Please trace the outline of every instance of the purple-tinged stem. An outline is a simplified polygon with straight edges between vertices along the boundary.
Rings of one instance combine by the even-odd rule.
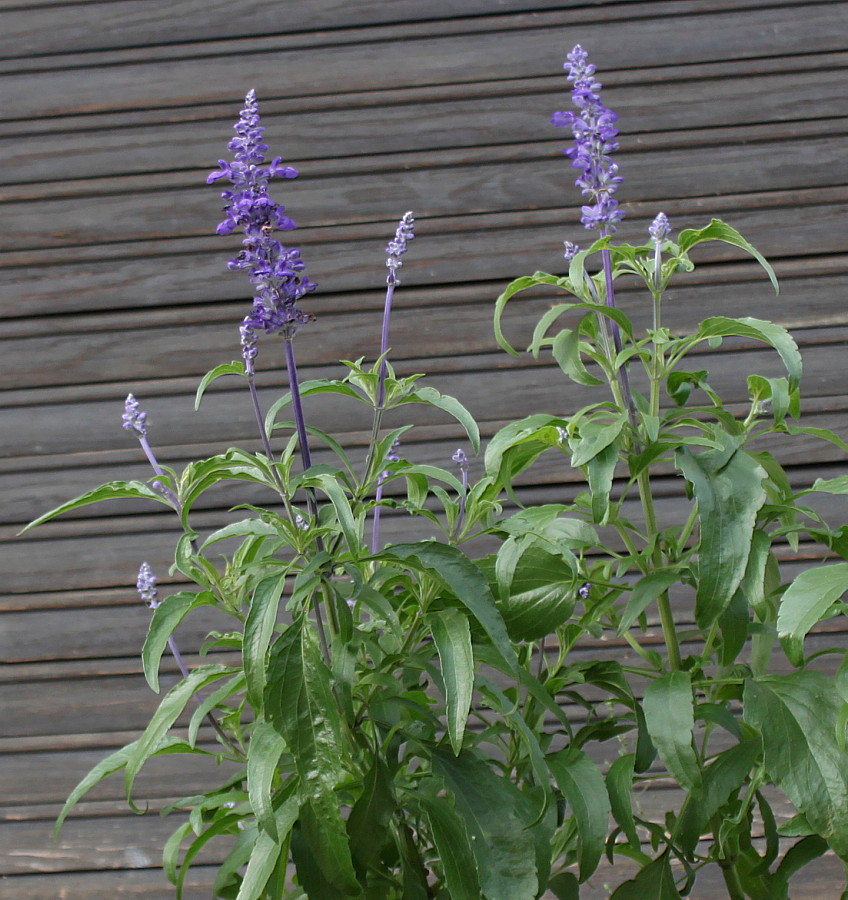
[[[387,369],[387,360],[386,356],[388,349],[389,325],[395,282],[390,282],[387,286],[381,332],[381,360],[378,372],[378,380],[376,406],[381,411],[385,401],[385,381]]]

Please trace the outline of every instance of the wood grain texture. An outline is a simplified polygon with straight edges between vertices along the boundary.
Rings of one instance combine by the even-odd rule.
[[[532,411],[569,411],[589,402],[587,390],[566,382],[549,359],[511,358],[497,350],[490,327],[493,302],[510,278],[539,269],[562,273],[561,240],[584,240],[571,170],[560,152],[568,136],[548,124],[551,111],[569,105],[561,59],[577,41],[588,49],[621,125],[622,239],[639,242],[660,207],[678,228],[724,217],[775,263],[783,289],[776,297],[758,267],[728,245],[707,245],[695,251],[698,268],[673,291],[665,314],[669,328],[683,330],[707,315],[751,315],[775,320],[791,329],[804,354],[807,424],[848,432],[846,387],[848,147],[848,3],[843,0],[497,0],[301,0],[284,4],[239,0],[0,0],[0,216],[0,360],[0,659],[0,900],[165,899],[174,896],[157,867],[161,841],[176,822],[122,811],[120,778],[102,783],[68,822],[57,846],[46,843],[52,820],[69,789],[100,756],[134,738],[158,700],[143,683],[138,655],[150,615],[132,590],[138,563],[147,557],[167,583],[177,524],[167,512],[129,501],[89,507],[18,537],[30,518],[105,480],[149,477],[139,447],[119,428],[123,399],[130,390],[143,399],[160,459],[177,467],[237,443],[256,447],[255,426],[236,378],[215,385],[195,415],[192,396],[201,373],[238,355],[236,325],[246,309],[248,284],[224,268],[239,242],[214,236],[221,200],[203,181],[224,149],[246,88],[256,87],[271,148],[301,171],[279,194],[301,227],[293,236],[321,289],[307,301],[319,320],[297,338],[302,378],[339,375],[338,358],[377,354],[384,275],[382,252],[401,212],[412,207],[419,221],[392,319],[392,357],[401,373],[429,372],[431,384],[460,398],[479,418],[485,439],[511,418]],[[739,414],[746,409],[745,373],[780,374],[775,355],[754,342],[729,341],[691,356]],[[768,443],[797,487],[844,471],[844,451],[806,436]],[[139,775],[138,789],[154,806],[203,787],[204,765],[170,757],[152,761]],[[404,450],[415,461],[442,464],[464,439],[455,422],[421,408]],[[356,458],[367,440],[368,415],[350,403],[324,397],[307,402],[309,421],[337,432]],[[518,489],[527,502],[572,497],[578,481],[561,456],[547,453]],[[511,301],[504,328],[517,347],[526,346],[534,320],[558,297],[543,288]],[[791,884],[792,900],[837,896],[843,882],[839,864],[827,856]],[[231,519],[228,507],[249,497],[237,484],[204,496],[192,517],[203,533]],[[205,608],[188,617],[177,633],[191,665],[206,631],[225,625],[223,615]],[[266,340],[259,356],[262,402],[271,403],[284,383],[278,345]],[[660,516],[671,521],[683,507],[681,479],[668,466],[657,473]],[[189,879],[188,900],[207,898],[221,848],[211,847]],[[622,280],[618,300],[640,330],[650,324],[645,298]],[[818,560],[814,547],[779,548],[785,578]],[[835,617],[808,639],[813,648],[848,644],[848,629]],[[680,798],[660,780],[639,802],[655,817]],[[580,896],[600,900],[627,870],[600,870]],[[726,895],[718,873],[702,873],[692,897],[716,900]],[[631,652],[621,641],[587,642],[574,658],[607,652],[625,660]],[[832,522],[845,521],[845,497],[821,495],[816,508]],[[386,533],[409,539],[421,533],[421,523],[386,515]],[[680,591],[672,600],[683,620],[691,619],[691,597]],[[162,660],[163,687],[173,683],[177,669],[168,654]],[[662,645],[651,613],[647,641]]]

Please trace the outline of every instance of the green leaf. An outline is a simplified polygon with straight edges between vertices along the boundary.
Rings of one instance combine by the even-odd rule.
[[[436,779],[423,780],[414,797],[414,802],[423,809],[444,871],[445,885],[451,900],[479,900],[481,893],[480,875],[464,822],[445,796],[439,796],[428,784]]]
[[[201,380],[197,389],[195,399],[195,410],[199,409],[203,395],[210,384],[218,378],[227,375],[234,375],[245,376],[245,367],[243,361],[234,361],[230,363],[218,365],[204,375]]]
[[[276,838],[267,832],[260,832],[249,858],[248,864],[236,900],[260,900],[266,885],[273,873],[279,859],[283,842],[290,832],[298,814],[298,801],[294,796],[284,802],[274,813]]]
[[[692,690],[689,673],[677,670],[669,673],[651,681],[645,689],[643,707],[648,731],[660,757],[671,775],[688,791],[700,790],[701,784],[701,773],[693,746],[694,711]]]
[[[159,666],[162,654],[173,632],[188,612],[201,606],[209,605],[216,606],[216,597],[210,591],[192,592],[182,591],[165,598],[154,610],[141,655],[145,677],[150,687],[155,693],[159,693]]]
[[[684,448],[676,453],[677,466],[692,486],[698,505],[700,532],[698,555],[698,581],[695,612],[698,625],[705,630],[712,625],[730,602],[745,573],[758,512],[767,498],[762,483],[766,476],[765,470],[747,453],[734,449],[730,438],[726,437],[727,444],[724,451],[708,450],[694,455]]]
[[[579,883],[576,876],[571,871],[559,874],[549,881],[547,886],[548,890],[552,892],[558,900],[579,900]]]
[[[680,570],[653,571],[636,582],[626,604],[616,633],[619,638],[628,630],[650,603],[655,601],[673,584],[680,579]]]
[[[310,633],[291,625],[272,646],[265,692],[266,716],[286,739],[300,780],[301,822],[304,838],[324,877],[339,891],[357,893],[359,889],[354,870],[336,788],[347,776],[345,764],[351,752],[344,744],[339,709],[331,688],[331,674],[325,665]]]
[[[54,841],[66,817],[80,799],[93,787],[109,775],[125,767],[136,751],[139,741],[137,740],[115,751],[96,764],[72,790],[55,822],[52,835]],[[200,753],[207,755],[204,751],[196,750],[184,741],[173,737],[165,737],[147,756],[161,755],[167,753]]]
[[[715,240],[731,244],[740,248],[755,258],[764,269],[768,275],[776,293],[779,293],[779,285],[773,269],[764,257],[735,229],[718,219],[713,218],[708,225],[699,230],[687,229],[681,231],[678,237],[678,246],[681,253],[685,255],[690,248],[701,242]]]
[[[732,794],[736,793],[750,773],[761,752],[761,741],[757,738],[746,740],[729,748],[718,755],[703,772],[703,791],[688,796],[677,825],[675,835],[688,854],[693,852],[700,836],[708,830],[710,820],[721,808]]]
[[[667,853],[665,853],[639,871],[635,878],[621,884],[611,895],[610,900],[680,900],[680,894],[676,888]]]
[[[93,503],[105,500],[133,498],[154,500],[169,507],[173,508],[170,502],[159,492],[150,487],[146,483],[138,481],[115,481],[106,483],[71,500],[38,517],[23,528],[18,534],[22,534],[30,529],[63,513]]]
[[[803,665],[803,644],[806,634],[821,620],[848,589],[848,562],[829,565],[821,565],[801,572],[789,586],[781,598],[777,619],[778,636],[785,653],[792,663],[797,666]]]
[[[496,300],[494,316],[494,333],[499,346],[507,352],[514,356],[520,355],[506,340],[502,332],[501,323],[503,312],[507,302],[517,293],[535,285],[544,284],[554,285],[560,282],[558,278],[546,273],[538,272],[531,276],[523,276],[512,281]]]
[[[474,666],[469,625],[467,616],[453,607],[427,615],[427,623],[431,630],[440,661],[442,678],[444,683],[448,734],[452,749],[457,756],[462,748],[466,723],[470,707],[474,682]]]
[[[272,802],[272,786],[280,757],[285,747],[285,740],[270,722],[259,722],[252,731],[249,745],[246,770],[248,793],[251,807],[261,828],[276,841],[280,840],[276,827],[275,818]]]
[[[343,489],[334,475],[330,473],[320,473],[313,476],[308,476],[303,479],[304,486],[312,485],[320,488],[330,500],[334,508],[348,548],[353,558],[358,558],[362,549],[362,545],[358,526],[349,501]]]
[[[843,475],[828,479],[824,479],[818,478],[808,490],[799,493],[804,494],[814,492],[819,492],[833,494],[848,494],[848,475]]]
[[[809,824],[843,860],[848,860],[848,756],[840,749],[836,738],[835,725],[842,701],[828,676],[814,671],[798,671],[783,675],[772,675],[746,681],[743,698],[743,719],[759,730],[763,738],[765,768],[769,776],[806,818]]]
[[[125,764],[124,787],[128,803],[135,809],[131,797],[132,787],[135,777],[145,761],[154,754],[171,726],[181,713],[195,692],[205,685],[219,678],[239,672],[237,668],[212,664],[197,667],[171,689],[163,698],[142,735],[133,745],[133,749]]]
[[[457,812],[463,820],[477,864],[485,895],[500,900],[527,900],[536,896],[538,888],[536,852],[533,830],[522,814],[523,794],[508,780],[497,776],[486,763],[465,752],[457,757],[437,750],[433,756],[433,770],[444,778],[446,787],[453,793]]]
[[[614,761],[604,778],[609,798],[612,815],[626,837],[631,847],[635,849],[640,849],[640,842],[632,809],[632,799],[634,768],[635,758],[634,754],[625,754]]]
[[[485,578],[477,567],[457,548],[434,541],[423,541],[419,543],[397,544],[386,549],[378,558],[408,561],[417,560],[420,566],[448,588],[462,604],[466,606],[482,627],[508,670],[517,676],[520,668],[503,620],[496,607],[495,602]]]
[[[775,349],[783,362],[789,377],[789,387],[790,391],[797,387],[802,375],[803,368],[801,355],[794,340],[786,329],[772,322],[751,317],[733,318],[719,316],[708,318],[701,322],[698,330],[691,340],[695,342],[711,338],[732,335],[752,338],[768,344]]]
[[[479,429],[476,422],[468,410],[454,397],[442,394],[432,387],[423,386],[417,388],[398,402],[402,404],[409,403],[423,403],[437,408],[449,414],[461,424],[465,431],[474,454],[479,453],[480,443]]]
[[[620,434],[627,420],[627,413],[622,413],[610,422],[596,420],[582,422],[580,428],[580,438],[572,448],[573,452],[571,463],[572,467],[578,468],[584,465],[616,440]]]
[[[288,572],[284,572],[267,577],[258,583],[254,591],[244,626],[243,653],[243,663],[247,688],[247,697],[256,714],[261,714],[266,672],[266,657],[276,621],[279,603]]]
[[[571,809],[575,819],[578,838],[579,881],[583,882],[595,871],[603,853],[611,808],[606,786],[599,770],[584,752],[573,746],[547,757],[548,766]]]
[[[588,313],[581,321],[577,328],[572,330],[564,329],[557,334],[552,343],[551,350],[554,358],[564,373],[576,383],[586,386],[593,386],[603,384],[603,379],[600,379],[588,372],[581,358],[581,334],[587,321],[595,318],[595,313]]]
[[[619,450],[617,444],[613,443],[604,448],[587,463],[587,478],[591,500],[593,521],[602,525],[606,524],[610,512],[609,496],[611,491],[615,469],[619,458]]]
[[[395,797],[389,771],[381,757],[375,756],[363,782],[362,792],[354,804],[347,821],[347,829],[351,854],[360,877],[367,872],[371,864],[381,853],[389,833],[389,825],[398,806],[398,802]]]
[[[227,698],[240,691],[244,688],[245,681],[243,672],[239,672],[219,687],[203,698],[202,702],[198,705],[190,720],[187,735],[189,744],[194,748],[200,726],[207,715]]]
[[[274,525],[256,518],[247,518],[223,527],[215,531],[201,545],[201,551],[219,541],[234,537],[257,536],[279,536],[280,532]]]
[[[516,561],[509,582],[499,585],[500,591],[497,606],[504,620],[510,638],[515,641],[531,641],[541,639],[565,623],[572,613],[576,602],[578,574],[575,567],[563,560],[562,555],[552,553],[534,543],[524,551]]]

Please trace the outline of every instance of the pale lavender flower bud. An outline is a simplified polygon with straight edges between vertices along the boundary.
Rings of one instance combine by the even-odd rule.
[[[581,599],[585,600],[589,598],[591,590],[591,584],[588,582],[584,582],[577,590],[578,595]]]
[[[139,410],[139,404],[135,397],[130,393],[127,397],[125,403],[125,408],[122,418],[123,426],[125,429],[134,431],[139,438],[145,438],[147,433],[147,413]]]
[[[452,456],[452,461],[456,463],[459,468],[462,472],[467,472],[469,464],[466,454],[460,447]]]
[[[649,227],[649,236],[654,243],[661,244],[667,238],[671,231],[669,221],[664,212],[659,212]]]
[[[295,526],[300,530],[307,530],[309,526],[307,521],[301,514],[297,513],[295,516]]]
[[[139,569],[136,587],[141,600],[145,602],[150,608],[155,608],[159,605],[158,596],[158,591],[156,587],[157,580],[150,565],[146,562],[143,562]]]
[[[577,244],[570,241],[564,241],[563,243],[564,249],[563,256],[566,261],[570,261],[578,253],[580,248]]]
[[[390,269],[387,278],[387,284],[396,286],[401,283],[396,271],[402,266],[401,257],[406,251],[408,242],[414,238],[414,219],[412,211],[407,211],[399,221],[394,240],[389,242],[386,249],[387,255],[386,265]]]

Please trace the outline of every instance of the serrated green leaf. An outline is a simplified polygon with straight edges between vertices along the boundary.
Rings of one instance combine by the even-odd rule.
[[[171,508],[172,504],[159,492],[150,487],[146,483],[138,481],[116,481],[106,483],[71,500],[38,517],[23,528],[18,534],[22,534],[32,528],[61,514],[89,504],[106,500],[133,498],[154,500]]]
[[[723,451],[707,450],[695,455],[683,448],[676,455],[677,465],[692,486],[698,505],[700,536],[698,551],[698,582],[696,596],[696,620],[701,628],[709,628],[730,602],[745,574],[758,512],[767,498],[762,482],[767,476],[765,471],[749,454],[733,448],[730,437]]]
[[[448,608],[429,614],[426,620],[430,628],[439,657],[445,692],[446,717],[449,740],[454,753],[458,755],[462,748],[466,723],[470,708],[474,682],[474,666],[469,625],[467,616],[455,608]]]
[[[216,606],[216,598],[210,591],[195,592],[181,591],[167,597],[154,609],[141,655],[145,677],[148,684],[155,693],[159,693],[159,666],[162,654],[173,632],[187,614],[192,610],[202,606]]]
[[[525,900],[536,896],[538,888],[536,850],[532,829],[522,815],[522,794],[509,780],[496,776],[487,763],[464,752],[457,757],[437,750],[433,756],[433,770],[444,778],[446,787],[453,793],[457,812],[464,822],[480,874],[484,895],[501,900]]]
[[[627,415],[622,413],[609,422],[601,420],[585,421],[581,423],[579,440],[572,447],[571,465],[575,468],[581,467],[616,440],[620,434],[627,420]]]
[[[361,877],[369,868],[374,859],[380,856],[389,833],[389,825],[398,806],[398,802],[394,795],[391,777],[385,763],[379,756],[375,756],[363,782],[362,792],[352,807],[347,823],[350,851],[358,873]]]
[[[547,763],[560,790],[564,795],[575,818],[578,840],[579,881],[583,882],[595,871],[602,855],[611,811],[609,796],[601,773],[585,753],[574,746],[547,757]]]
[[[801,572],[789,586],[781,598],[777,619],[778,636],[787,656],[795,666],[803,665],[803,641],[809,630],[817,624],[848,589],[848,562],[819,566]]]
[[[481,884],[477,864],[464,822],[446,798],[428,790],[426,782],[422,782],[421,788],[415,794],[414,802],[423,809],[444,871],[445,885],[451,900],[478,900],[481,896]]]
[[[195,410],[199,409],[202,397],[210,384],[219,377],[232,374],[241,376],[245,376],[245,367],[243,361],[234,361],[230,363],[218,365],[204,375],[201,380],[196,391],[195,402]]]
[[[746,681],[743,698],[743,718],[762,733],[765,768],[773,782],[785,793],[811,826],[843,860],[848,860],[848,758],[838,745],[835,732],[835,724],[842,701],[828,677],[819,672],[805,670],[782,675],[772,675]]]
[[[691,683],[689,674],[678,669],[651,681],[646,688],[642,705],[650,737],[669,773],[688,791],[699,790],[702,782],[701,773],[693,746],[694,709]]]
[[[262,712],[266,670],[266,657],[276,621],[280,599],[288,572],[265,577],[255,588],[245,622],[243,645],[243,664],[246,681],[248,701],[257,715]]]

